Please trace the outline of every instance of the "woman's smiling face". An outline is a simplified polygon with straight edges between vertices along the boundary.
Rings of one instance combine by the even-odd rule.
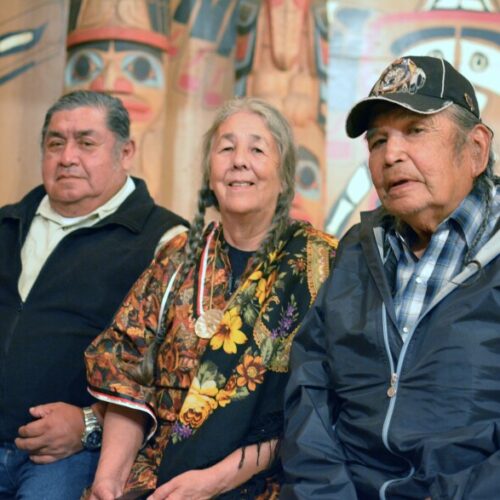
[[[259,218],[261,222],[266,221],[270,223],[276,209],[278,197],[282,189],[279,169],[280,165],[280,155],[275,139],[269,130],[265,121],[260,115],[247,111],[239,111],[228,118],[221,124],[214,138],[211,153],[210,186],[217,198],[222,218],[247,217],[252,214]]]

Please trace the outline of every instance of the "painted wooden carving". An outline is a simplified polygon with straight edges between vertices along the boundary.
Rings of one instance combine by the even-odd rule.
[[[133,173],[146,179],[150,191],[157,201],[166,202],[169,196],[165,157],[166,101],[166,83],[167,54],[170,46],[167,34],[168,18],[168,0],[71,0],[67,47],[68,51],[64,82],[66,91],[78,89],[89,89],[109,93],[121,99],[131,115],[131,131],[138,148]]]
[[[328,47],[328,31],[325,1],[309,0],[243,0],[240,5],[236,62],[237,94],[262,97],[272,103],[287,116],[293,127],[299,153],[296,181],[296,195],[292,210],[292,217],[308,220],[318,227],[323,227],[326,180],[325,153],[326,92]]]
[[[167,164],[175,166],[175,173],[170,180],[172,191],[171,206],[181,214],[191,217],[195,210],[197,193],[201,179],[200,151],[202,136],[211,124],[215,111],[222,102],[234,95],[233,59],[236,31],[236,17],[238,1],[232,0],[170,0],[172,54],[170,58],[168,81],[168,119],[171,124],[167,129]]]
[[[67,12],[64,0],[14,0],[2,3],[0,13],[0,146],[2,159],[0,175],[0,205],[16,201],[30,189],[41,182],[40,165],[40,133],[47,106],[60,95],[62,88],[62,77],[64,65],[64,42]]]

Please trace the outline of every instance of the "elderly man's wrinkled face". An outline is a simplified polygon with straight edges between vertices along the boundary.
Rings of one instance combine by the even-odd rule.
[[[420,115],[396,106],[388,105],[376,114],[367,133],[367,139],[369,150],[369,166],[373,182],[382,203],[387,210],[404,221],[417,230],[425,230],[434,228],[454,210],[472,189],[474,178],[479,174],[477,162],[473,160],[470,143],[459,145],[456,126],[446,111],[431,115]]]
[[[54,113],[49,124],[43,146],[42,173],[44,185],[49,197],[52,208],[62,215],[69,217],[84,215],[96,209],[107,201],[123,186],[134,150],[133,142],[118,146],[114,135],[107,127],[105,110],[93,107],[80,107]]]
[[[264,223],[270,223],[276,209],[277,199],[281,190],[281,182],[279,172],[279,152],[276,143],[263,118],[254,113],[242,111],[227,118],[220,126],[214,138],[211,155],[210,187],[214,192],[218,201],[220,210],[222,216],[245,217],[249,215]]]

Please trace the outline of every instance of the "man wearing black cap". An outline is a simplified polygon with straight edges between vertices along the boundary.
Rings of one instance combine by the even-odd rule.
[[[347,134],[353,138],[366,132],[370,172],[382,206],[361,216],[361,222],[348,232],[338,248],[336,264],[294,342],[291,359],[291,376],[286,396],[286,428],[282,451],[287,481],[282,491],[282,498],[327,499],[493,499],[499,496],[500,452],[500,200],[499,179],[493,173],[492,131],[482,123],[473,86],[445,60],[429,57],[406,56],[393,62],[382,74],[367,98],[355,105],[347,119]]]

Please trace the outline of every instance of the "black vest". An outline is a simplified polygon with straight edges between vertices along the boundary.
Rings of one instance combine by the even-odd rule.
[[[33,405],[61,401],[79,406],[90,405],[93,400],[87,392],[83,352],[88,345],[110,322],[114,313],[135,281],[153,258],[156,245],[164,232],[175,225],[187,223],[175,214],[154,204],[143,181],[134,178],[137,187],[116,211],[92,227],[79,229],[62,239],[45,262],[24,303],[19,296],[17,285],[21,270],[20,252],[36,210],[45,193],[42,185],[33,190],[18,204],[5,206],[0,211],[0,441],[12,441],[17,435],[18,427],[33,419],[27,410]]]

